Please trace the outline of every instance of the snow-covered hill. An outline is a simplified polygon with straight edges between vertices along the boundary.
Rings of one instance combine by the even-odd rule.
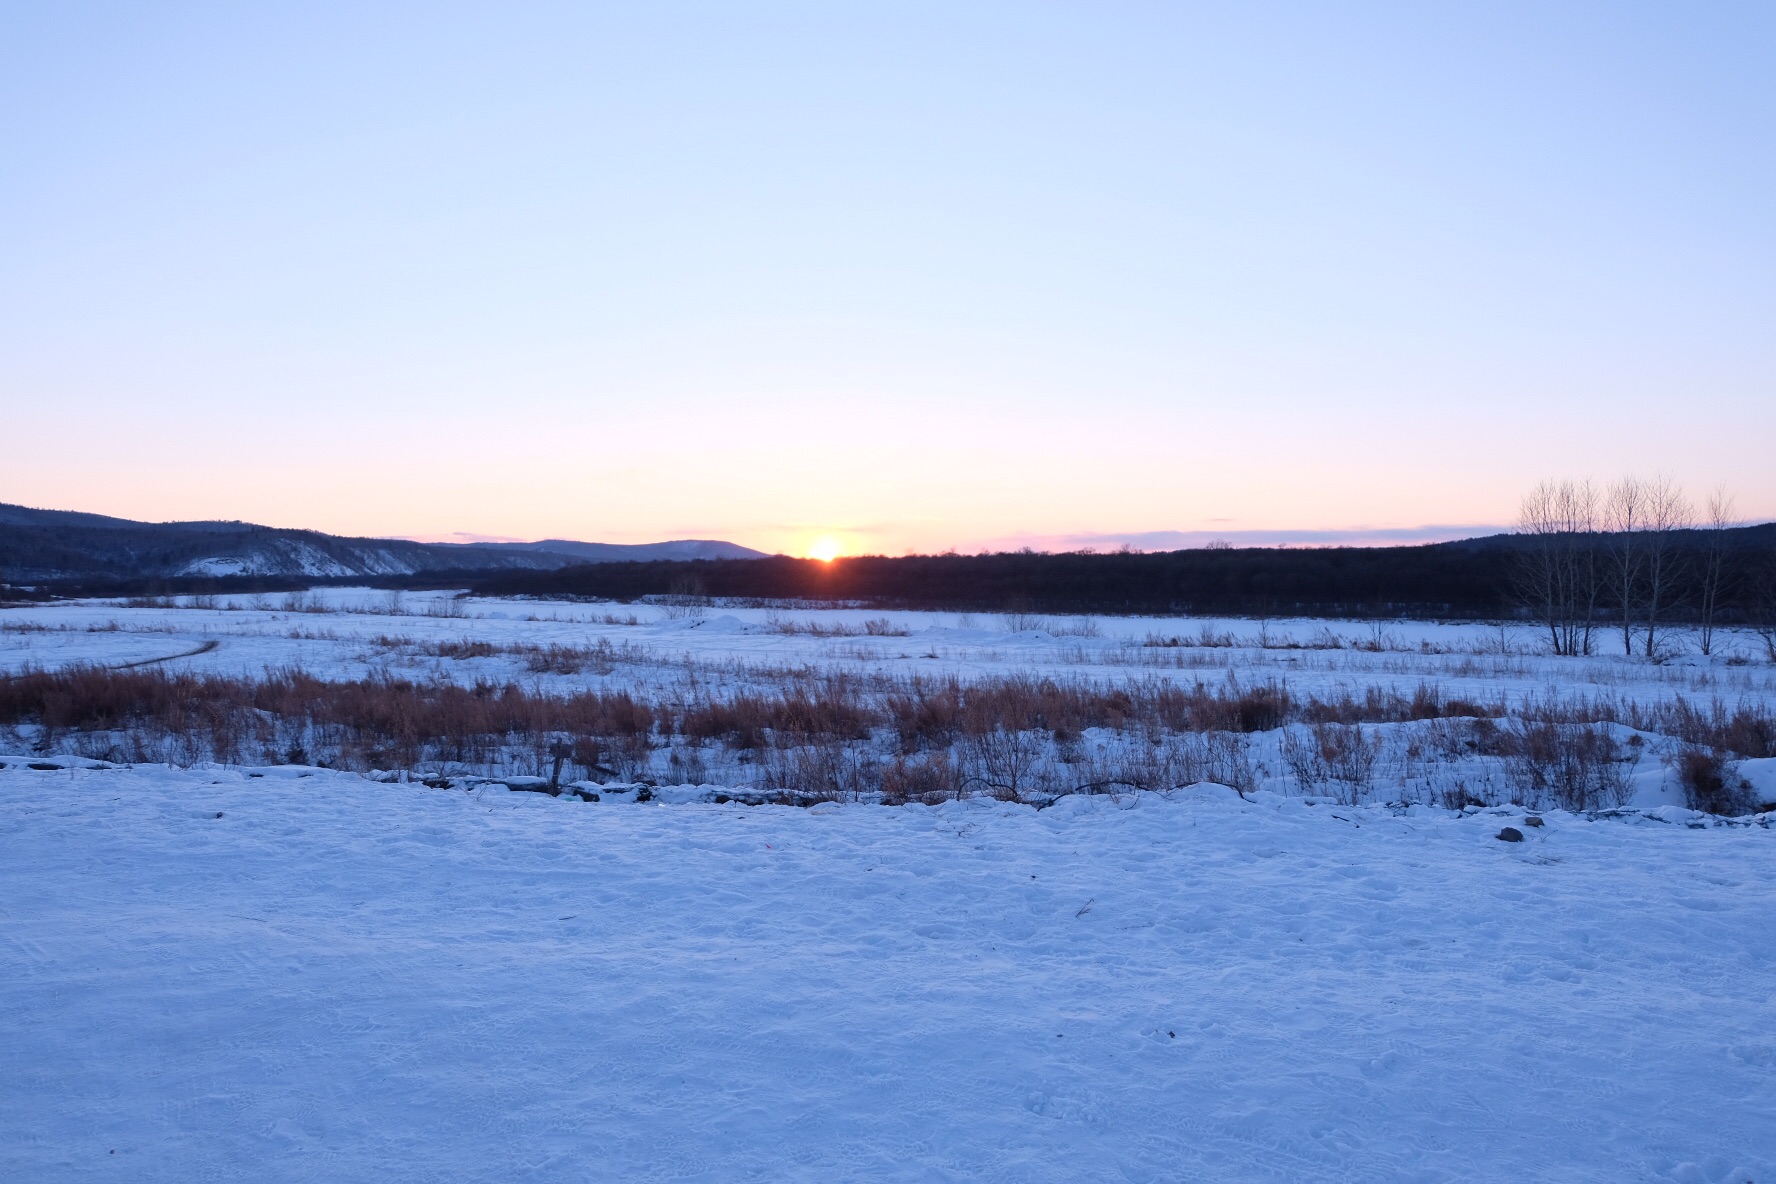
[[[720,541],[692,540],[627,546],[554,540],[509,544],[431,544],[399,539],[350,538],[309,531],[272,528],[237,522],[145,523],[88,514],[0,505],[0,581],[23,584],[64,580],[126,580],[194,576],[244,576],[332,578],[515,568],[546,569],[581,563],[637,559],[753,558],[761,553]]]

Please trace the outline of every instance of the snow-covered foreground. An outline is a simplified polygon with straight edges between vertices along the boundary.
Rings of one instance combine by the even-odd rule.
[[[1743,1181],[1776,1179],[1776,836],[1759,827],[1553,816],[1535,829],[1518,812],[1346,809],[1204,787],[1174,794],[1068,798],[1046,811],[982,800],[897,808],[586,804],[486,787],[469,794],[304,770],[32,770],[11,762],[0,782],[0,1173],[14,1180],[807,1180]],[[1522,844],[1493,837],[1507,823],[1525,831]]]

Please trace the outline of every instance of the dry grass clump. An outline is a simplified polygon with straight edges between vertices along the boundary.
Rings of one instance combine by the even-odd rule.
[[[772,693],[748,692],[681,701],[675,710],[678,732],[693,743],[720,743],[737,750],[756,750],[774,746],[786,747],[814,740],[868,740],[880,714],[865,698],[859,679],[844,673],[786,679],[787,685]]]
[[[934,805],[968,796],[964,778],[951,754],[945,753],[911,758],[897,757],[881,766],[881,801],[887,805],[902,805],[915,800],[928,805]]]
[[[1656,713],[1650,721],[1657,726],[1645,730],[1657,730],[1676,736],[1689,745],[1750,758],[1776,756],[1776,720],[1766,708],[1742,704],[1731,708],[1717,698],[1704,708],[1680,697]]]
[[[821,638],[857,637],[863,636],[882,637],[900,637],[911,636],[908,629],[885,617],[873,618],[854,624],[842,621],[826,622],[815,620],[798,620],[773,612],[767,616],[767,625],[782,635]]]
[[[377,635],[369,640],[371,644],[387,649],[406,650],[420,655],[455,660],[485,659],[506,655],[518,658],[529,673],[575,675],[588,672],[599,675],[611,674],[621,660],[635,660],[638,651],[627,643],[619,648],[603,638],[588,646],[517,644],[503,645],[480,639],[467,638],[432,642],[417,642],[406,636]]]
[[[1749,783],[1741,776],[1726,752],[1719,749],[1685,744],[1672,759],[1689,808],[1723,816],[1736,816],[1754,812],[1759,807]]]
[[[1137,727],[1176,732],[1259,732],[1280,726],[1293,705],[1287,689],[1275,684],[1246,688],[1234,682],[1214,689],[1199,683],[1189,688],[1158,680],[1107,688],[1090,683],[1015,675],[972,683],[955,680],[910,680],[887,695],[884,704],[903,754],[946,747],[996,731],[1041,731],[1071,737],[1097,727],[1120,733]]]
[[[461,639],[444,641],[425,646],[422,651],[433,656],[455,660],[462,660],[493,657],[500,652],[499,647],[490,642],[476,639]]]
[[[1511,714],[1548,724],[1619,724],[1640,732],[1666,734],[1690,745],[1719,749],[1733,756],[1748,758],[1776,756],[1776,715],[1765,704],[1743,702],[1730,706],[1718,697],[1703,705],[1680,695],[1648,705],[1631,700],[1600,697],[1550,695],[1531,699],[1513,709]]]
[[[1012,611],[1001,616],[1000,622],[1006,632],[1015,634],[1024,633],[1044,633],[1052,637],[1067,637],[1096,638],[1102,636],[1102,629],[1097,619],[1087,616],[1077,616],[1047,617],[1024,611]]]
[[[876,754],[863,745],[839,743],[823,743],[776,750],[769,754],[762,767],[762,783],[765,788],[782,790],[796,804],[813,804],[820,801],[856,800],[879,792],[881,785],[880,761]]]
[[[1336,723],[1322,720],[1302,730],[1291,729],[1284,734],[1281,744],[1282,757],[1304,791],[1311,793],[1329,792],[1344,804],[1356,804],[1372,789],[1376,763],[1381,747],[1380,735],[1365,734],[1361,725]]]
[[[1302,705],[1300,716],[1310,723],[1393,723],[1456,717],[1498,717],[1506,714],[1507,708],[1502,699],[1487,705],[1464,699],[1445,699],[1439,688],[1421,682],[1407,698],[1394,691],[1375,687],[1366,688],[1362,700],[1355,699],[1347,692],[1336,699],[1312,701]]]
[[[960,763],[968,772],[964,782],[978,783],[979,787],[1000,800],[1018,801],[1052,788],[1052,776],[1043,776],[1050,748],[1049,737],[1040,732],[1001,725],[965,736],[959,748]]]
[[[607,676],[616,668],[617,654],[609,642],[601,639],[592,646],[566,646],[555,644],[544,646],[515,646],[509,651],[521,656],[528,672],[566,675],[574,675],[586,672]]]
[[[1196,638],[1187,638],[1180,635],[1163,635],[1150,631],[1143,642],[1143,647],[1154,648],[1232,648],[1237,644],[1233,636],[1225,631],[1218,632],[1205,622],[1200,628]]]
[[[1556,807],[1575,812],[1620,807],[1632,794],[1627,772],[1633,759],[1604,727],[1590,724],[1542,720],[1519,720],[1503,731],[1506,762],[1519,803],[1534,808]]]

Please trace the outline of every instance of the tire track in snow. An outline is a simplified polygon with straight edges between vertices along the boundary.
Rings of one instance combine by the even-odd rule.
[[[165,656],[109,666],[105,669],[122,670],[143,667],[206,654],[217,650],[220,644],[219,640],[211,639],[202,643],[192,650]]]

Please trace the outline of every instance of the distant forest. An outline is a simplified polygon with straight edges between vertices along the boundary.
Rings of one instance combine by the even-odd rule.
[[[962,611],[1270,616],[1305,615],[1465,618],[1538,617],[1537,559],[1542,539],[1524,535],[1502,535],[1426,546],[1292,549],[1228,548],[1150,553],[1033,553],[842,558],[828,562],[782,557],[745,561],[613,563],[540,572],[490,573],[471,582],[484,594],[583,597],[628,601],[649,597],[704,597],[861,603],[881,607]],[[1666,619],[1688,620],[1703,607],[1702,583],[1713,561],[1714,614],[1722,623],[1748,621],[1764,610],[1776,561],[1776,524],[1719,531],[1685,530],[1664,535],[1669,575],[1657,609]],[[1599,532],[1582,541],[1596,553],[1600,586],[1613,537]],[[1589,606],[1598,621],[1611,619],[1606,588]]]
[[[627,563],[565,568],[538,580],[506,572],[475,580],[475,590],[491,594],[560,595],[632,600],[648,597],[705,597],[862,603],[877,607],[996,612],[1277,615],[1282,613],[1492,615],[1507,611],[1508,591],[1493,547],[1467,548],[1347,548],[1304,550],[1240,549],[1108,554],[1019,552],[972,555],[859,556],[824,561],[778,556],[752,562]]]
[[[1507,534],[1424,546],[1200,549],[1153,553],[1009,553],[847,557],[828,562],[787,557],[580,564],[552,570],[447,570],[324,579],[295,576],[62,580],[26,589],[0,587],[0,600],[69,596],[276,592],[328,585],[468,589],[481,595],[692,602],[723,598],[762,602],[854,603],[873,607],[956,611],[1170,615],[1401,617],[1534,620],[1548,626],[1560,652],[1589,652],[1593,634],[1624,615],[1658,624],[1761,624],[1776,628],[1776,523],[1720,530],[1685,529],[1652,535],[1601,531]]]

